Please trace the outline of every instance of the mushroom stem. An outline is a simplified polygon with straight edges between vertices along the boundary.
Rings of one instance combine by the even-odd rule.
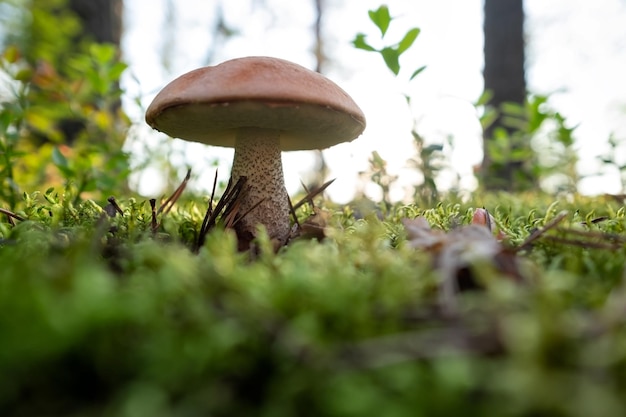
[[[257,128],[240,128],[237,133],[233,166],[231,176],[234,184],[242,176],[247,177],[246,186],[246,191],[241,198],[239,212],[244,213],[262,200],[260,204],[252,209],[235,227],[240,243],[248,244],[256,235],[256,228],[258,224],[264,225],[270,238],[281,245],[286,241],[289,233],[289,219],[290,215],[288,195],[284,183],[280,146],[280,132],[276,130]]]

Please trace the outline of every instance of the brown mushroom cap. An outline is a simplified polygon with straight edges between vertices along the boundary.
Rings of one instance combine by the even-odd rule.
[[[362,111],[347,93],[334,83],[320,74],[288,61],[269,57],[245,57],[224,62],[216,66],[200,68],[183,75],[170,83],[158,94],[147,109],[146,120],[150,126],[173,137],[219,146],[235,147],[236,129],[243,127],[275,129],[280,131],[280,150],[299,150],[322,149],[339,143],[353,140],[361,134],[365,127],[365,118]]]

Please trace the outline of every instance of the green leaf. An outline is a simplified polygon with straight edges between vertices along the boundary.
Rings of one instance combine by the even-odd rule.
[[[369,16],[372,22],[378,27],[381,32],[381,37],[384,37],[386,33],[390,23],[392,19],[390,15],[388,7],[386,5],[382,5],[377,9],[368,11]]]
[[[388,47],[384,47],[380,52],[388,68],[396,75],[398,75],[400,68],[399,59],[399,55],[396,49]]]
[[[15,46],[10,46],[8,47],[7,47],[3,54],[2,58],[8,62],[10,64],[17,62],[20,57],[19,49]]]
[[[24,82],[29,82],[33,75],[33,71],[29,68],[23,68],[25,69],[20,69],[14,76],[13,78],[17,81]]]
[[[366,35],[362,33],[358,33],[352,43],[355,48],[360,49],[368,51],[377,51],[375,48],[368,44],[365,40]]]
[[[502,116],[501,121],[502,125],[510,128],[524,132],[528,131],[528,121],[523,118],[514,117],[508,116]]]
[[[114,60],[117,52],[116,48],[112,45],[108,44],[99,44],[93,43],[95,44],[90,45],[90,52],[95,61],[100,64],[105,64]]]
[[[518,103],[512,102],[505,102],[501,104],[501,109],[502,113],[512,116],[517,116],[525,118],[527,113],[526,112],[526,108],[522,105]]]
[[[122,73],[128,68],[128,64],[121,62],[115,62],[110,68],[108,72],[109,79],[113,81],[118,81],[121,77]]]
[[[497,119],[499,115],[497,111],[493,108],[487,107],[484,112],[484,114],[480,116],[479,120],[481,125],[483,129],[486,129],[490,127]]]
[[[426,69],[426,66],[422,66],[415,70],[410,77],[409,80],[413,80],[416,76]]]
[[[474,106],[478,107],[481,106],[486,106],[491,100],[493,96],[493,92],[488,90],[485,90],[474,104]]]
[[[425,148],[425,152],[430,153],[438,152],[443,151],[443,144],[431,144],[426,147]]]
[[[417,38],[420,32],[420,28],[413,28],[407,32],[403,38],[399,43],[397,48],[398,54],[402,54],[412,46],[414,42]]]
[[[69,165],[67,158],[61,152],[58,147],[54,147],[52,154],[52,160],[55,166],[60,170],[63,175],[67,178],[73,177],[75,173],[73,169]]]
[[[66,167],[68,166],[68,162],[66,158],[59,149],[58,147],[54,147],[52,154],[52,158],[53,162],[56,166],[61,166]]]

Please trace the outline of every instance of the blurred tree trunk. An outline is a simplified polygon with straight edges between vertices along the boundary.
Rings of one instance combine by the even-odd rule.
[[[72,40],[76,49],[74,50],[79,50],[80,46],[85,42],[107,43],[115,45],[118,50],[120,49],[122,29],[123,0],[69,0],[68,6],[75,15],[79,18],[82,29],[76,37]],[[84,121],[77,119],[64,119],[59,122],[60,128],[65,136],[68,143],[72,143],[74,139],[84,128]],[[121,100],[118,99],[113,102],[110,109],[112,115],[115,115],[121,106]]]
[[[487,189],[500,189],[508,190],[519,189],[518,185],[533,183],[532,178],[529,178],[530,173],[524,171],[524,161],[514,158],[496,158],[490,151],[490,144],[499,128],[507,133],[511,153],[518,153],[521,148],[530,147],[529,139],[514,134],[516,130],[504,123],[500,110],[503,103],[515,103],[523,107],[526,99],[525,62],[524,19],[523,0],[484,0],[484,75],[485,90],[493,95],[487,105],[497,110],[499,114],[494,123],[487,127],[483,132],[484,146],[484,157],[481,170],[483,185]]]
[[[94,42],[101,43],[112,43],[119,47],[121,39],[122,27],[123,0],[70,0],[68,5],[81,21],[84,31],[84,35],[91,37]],[[80,41],[80,38],[76,40]]]

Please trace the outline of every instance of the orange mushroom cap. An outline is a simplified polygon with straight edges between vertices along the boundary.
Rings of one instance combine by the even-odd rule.
[[[215,66],[209,66],[194,70],[181,76],[170,83],[158,94],[147,109],[146,120],[150,126],[173,137],[218,146],[234,147],[237,129],[248,127],[280,130],[280,150],[300,150],[321,149],[357,138],[365,128],[366,123],[364,113],[346,92],[329,79],[318,73],[286,60],[268,57],[245,57],[227,61]]]

